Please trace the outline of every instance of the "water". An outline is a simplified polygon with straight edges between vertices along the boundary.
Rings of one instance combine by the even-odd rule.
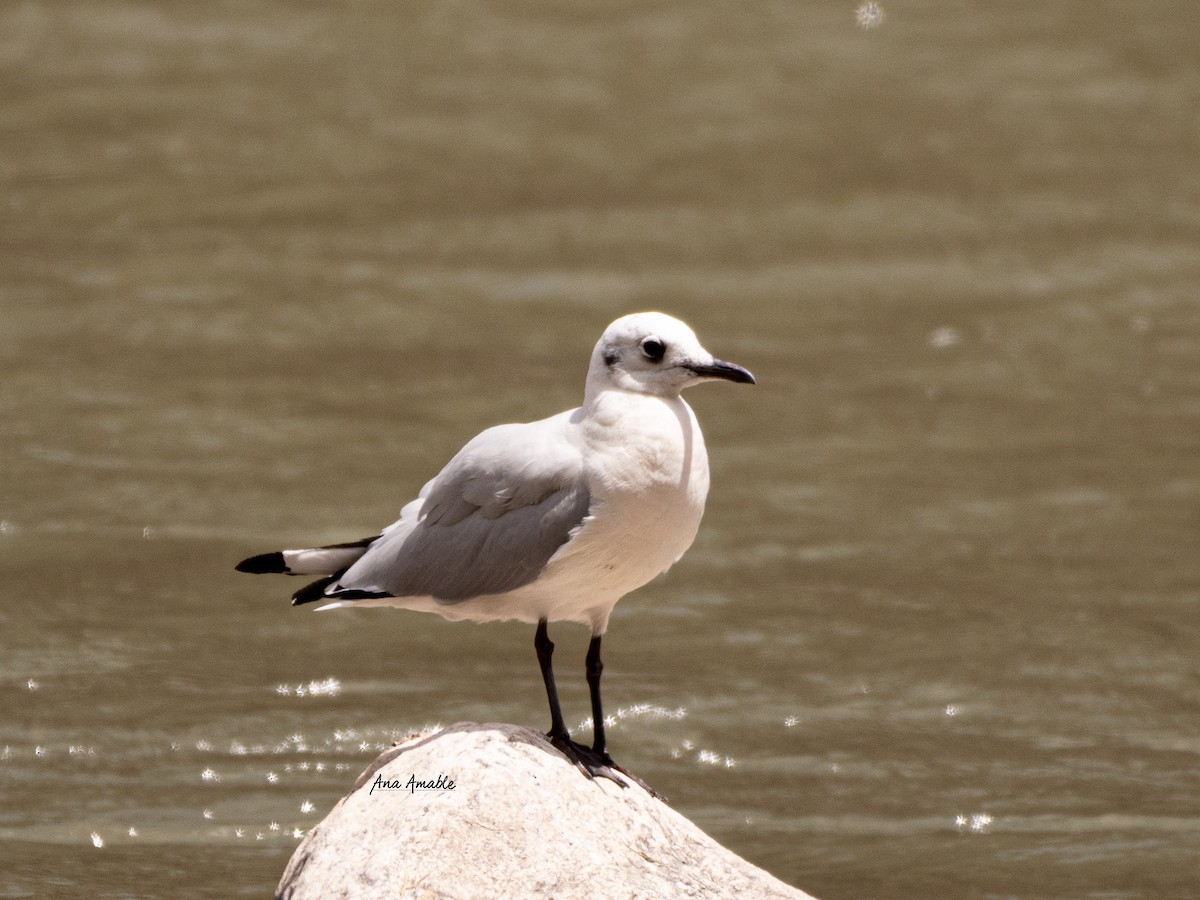
[[[236,560],[276,546],[357,538],[383,525],[464,440],[496,421],[536,418],[578,403],[588,351],[607,321],[627,311],[659,307],[690,321],[713,352],[752,368],[758,387],[703,386],[690,395],[707,432],[715,484],[698,543],[673,572],[618,605],[604,655],[613,752],[725,845],[820,897],[1195,897],[1200,826],[1196,600],[1200,591],[1200,305],[1200,69],[1189,4],[888,2],[878,29],[856,28],[854,4],[343,4],[8,3],[0,12],[0,422],[0,563],[7,601],[0,607],[0,896],[213,897],[268,894],[302,831],[317,823],[383,745],[427,724],[471,720],[544,724],[547,715],[527,627],[469,626],[385,610],[316,616],[286,605],[293,581],[238,576]],[[568,722],[586,715],[582,630],[561,625],[554,634]]]

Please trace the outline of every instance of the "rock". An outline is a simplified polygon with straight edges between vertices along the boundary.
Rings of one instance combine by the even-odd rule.
[[[357,780],[354,788],[297,847],[277,888],[277,897],[298,900],[343,898],[696,897],[811,898],[719,845],[688,820],[635,784],[624,787],[605,779],[590,780],[538,732],[516,725],[460,723],[434,734],[417,737],[384,752]]]

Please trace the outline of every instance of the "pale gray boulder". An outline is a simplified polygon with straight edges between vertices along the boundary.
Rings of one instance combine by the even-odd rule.
[[[277,888],[277,897],[298,900],[350,898],[593,898],[811,898],[721,846],[681,815],[634,784],[624,787],[603,778],[590,780],[538,732],[516,725],[460,723],[434,734],[417,737],[384,752],[359,778],[354,788],[297,847]]]

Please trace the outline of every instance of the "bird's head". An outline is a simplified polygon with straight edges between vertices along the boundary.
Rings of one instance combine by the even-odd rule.
[[[628,315],[618,319],[608,326],[593,351],[588,374],[588,394],[609,388],[666,397],[675,397],[685,388],[703,381],[719,379],[754,384],[754,375],[740,366],[714,358],[699,342],[691,328],[677,319],[659,312],[648,312]]]

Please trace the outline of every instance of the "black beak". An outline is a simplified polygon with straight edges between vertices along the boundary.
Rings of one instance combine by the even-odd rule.
[[[756,384],[756,380],[750,372],[742,367],[730,362],[715,359],[708,365],[693,365],[689,367],[695,374],[702,377],[728,380],[738,383]]]

